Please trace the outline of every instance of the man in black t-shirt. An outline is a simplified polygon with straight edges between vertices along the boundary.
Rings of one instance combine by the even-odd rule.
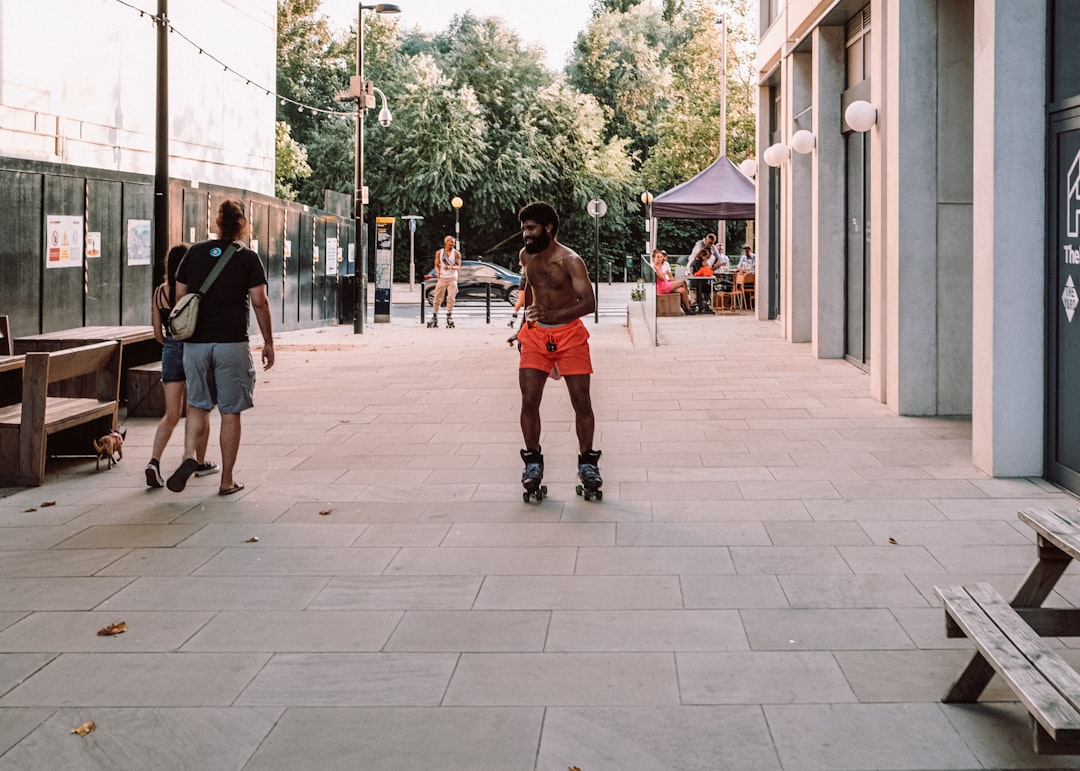
[[[209,430],[209,414],[216,404],[221,416],[220,440],[222,459],[220,495],[230,495],[244,488],[232,476],[239,448],[241,432],[241,412],[252,407],[255,373],[248,338],[249,313],[253,309],[263,339],[262,360],[267,371],[275,362],[265,270],[255,252],[238,244],[229,261],[201,300],[195,334],[184,342],[184,368],[187,379],[188,412],[185,429],[185,460],[165,484],[173,492],[183,491],[190,476],[199,468],[195,458],[196,437]],[[223,237],[193,244],[177,271],[176,299],[190,292],[199,290],[218,260],[222,259],[232,244],[247,235],[248,223],[242,202],[230,199],[221,204],[217,220],[218,232]]]

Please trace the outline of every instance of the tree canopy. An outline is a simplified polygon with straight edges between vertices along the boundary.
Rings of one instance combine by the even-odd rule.
[[[516,267],[518,208],[533,200],[548,200],[561,214],[560,239],[591,260],[595,224],[585,210],[589,199],[600,197],[608,204],[599,253],[603,264],[621,266],[623,256],[640,253],[643,236],[641,190],[661,191],[691,177],[714,160],[719,152],[723,42],[715,5],[705,0],[592,0],[593,19],[579,35],[564,72],[549,71],[541,48],[526,44],[499,19],[458,14],[440,34],[404,28],[395,17],[364,14],[364,73],[388,98],[394,121],[386,128],[374,120],[378,110],[369,110],[365,124],[365,176],[373,215],[421,214],[425,219],[416,234],[417,252],[433,251],[454,225],[453,196],[462,197],[461,232],[469,256],[481,256]],[[355,72],[356,28],[335,32],[319,14],[320,0],[279,0],[279,93],[288,99],[279,107],[278,193],[318,207],[327,189],[352,194],[356,118],[301,110],[294,102],[345,112],[353,105],[332,102]],[[727,150],[736,163],[752,151],[754,136],[752,65],[754,31],[749,0],[722,0],[727,36]],[[676,228],[674,239],[691,238]]]

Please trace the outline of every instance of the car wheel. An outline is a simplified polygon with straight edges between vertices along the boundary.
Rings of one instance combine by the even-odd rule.
[[[516,306],[520,295],[520,288],[514,287],[507,292],[506,299],[512,306]]]
[[[428,305],[433,307],[434,297],[434,287],[429,287],[424,290],[424,296]]]

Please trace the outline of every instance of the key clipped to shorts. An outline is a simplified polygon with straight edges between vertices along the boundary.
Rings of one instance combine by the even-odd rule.
[[[557,351],[557,345],[553,337],[549,335],[546,343],[546,347],[547,351],[553,353]]]

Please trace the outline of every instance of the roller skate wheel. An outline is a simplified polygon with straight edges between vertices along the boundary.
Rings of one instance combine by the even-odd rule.
[[[547,495],[548,491],[548,489],[546,485],[541,485],[539,489],[541,494],[545,496]]]
[[[583,485],[579,484],[575,486],[575,491],[578,496],[582,496],[584,491]]]
[[[524,502],[528,503],[530,500],[530,492],[526,491],[522,493],[522,497],[523,501]]]

